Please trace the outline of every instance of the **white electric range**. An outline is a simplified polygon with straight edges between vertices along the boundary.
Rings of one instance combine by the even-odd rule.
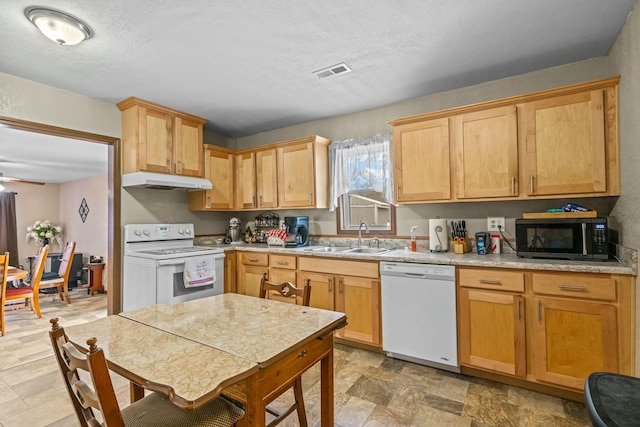
[[[159,303],[176,303],[221,294],[224,290],[224,250],[215,248],[194,246],[194,224],[129,224],[124,226],[124,262],[123,267],[122,308],[125,312]],[[186,258],[203,256],[210,257],[215,267],[215,282],[209,286],[185,287],[183,276]]]

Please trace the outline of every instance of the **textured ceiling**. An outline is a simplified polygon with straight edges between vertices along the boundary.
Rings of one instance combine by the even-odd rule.
[[[30,0],[0,1],[0,71],[114,103],[133,95],[208,119],[207,128],[234,138],[310,121],[381,106],[403,100],[607,54],[636,0],[459,0],[455,1],[413,0],[325,0],[321,1],[273,0],[217,1],[207,0],[172,1],[166,0],[42,0],[34,3],[71,13],[91,25],[95,37],[76,46],[58,46],[42,36],[24,16],[24,9],[35,4]],[[321,80],[311,72],[342,62],[348,64],[354,72]]]

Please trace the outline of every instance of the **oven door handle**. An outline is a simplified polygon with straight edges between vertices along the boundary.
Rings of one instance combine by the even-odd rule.
[[[185,264],[185,261],[183,260],[160,260],[162,261],[158,261],[157,265],[160,266],[167,266],[176,265],[176,266]]]

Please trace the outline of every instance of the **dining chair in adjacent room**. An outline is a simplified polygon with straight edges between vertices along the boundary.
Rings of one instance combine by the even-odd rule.
[[[57,274],[52,277],[43,277],[40,282],[39,290],[50,288],[56,288],[61,301],[66,301],[70,305],[70,300],[68,290],[68,282],[76,246],[76,241],[67,242],[64,247],[61,256],[60,265]]]
[[[28,286],[22,286],[15,288],[6,288],[6,281],[4,281],[2,293],[1,324],[2,335],[4,335],[5,329],[5,321],[4,316],[6,311],[30,308],[40,318],[42,317],[39,305],[39,299],[38,297],[40,280],[45,266],[48,250],[48,244],[40,248],[31,273],[31,278]]]
[[[145,426],[186,427],[195,426],[230,427],[244,415],[244,411],[223,397],[217,397],[195,410],[184,410],[173,404],[167,396],[158,392],[151,393],[121,410],[118,404],[104,352],[98,347],[96,338],[87,339],[89,350],[87,354],[80,352],[69,340],[62,327],[58,323],[58,318],[49,319],[53,327],[49,333],[55,356],[81,426],[98,426],[115,427],[130,426],[141,427]],[[95,417],[94,410],[101,412],[104,423],[100,424]],[[88,375],[87,382],[82,380],[79,370]]]
[[[299,303],[304,306],[309,306],[311,289],[310,283],[310,279],[307,279],[303,287],[298,288],[290,282],[276,283],[267,281],[267,274],[265,273],[261,279],[259,296],[266,299],[268,291],[272,294],[276,293],[278,296],[291,299],[293,303]],[[304,403],[301,376],[297,376],[293,381],[294,403],[285,411],[279,412],[269,407],[266,409],[268,413],[276,417],[266,427],[271,427],[275,426],[281,422],[296,409],[300,427],[307,427],[306,413]],[[284,333],[286,333],[286,326],[283,324]]]
[[[1,287],[0,292],[0,328],[1,336],[4,336],[5,331],[4,310],[4,306],[9,266],[9,252],[5,252],[7,253],[0,255],[0,266],[3,267],[2,272],[2,277],[0,277],[0,283]]]

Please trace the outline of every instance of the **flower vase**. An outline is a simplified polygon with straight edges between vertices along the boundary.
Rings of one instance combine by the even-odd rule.
[[[45,246],[49,244],[49,240],[48,238],[44,238],[42,242],[42,246]]]

